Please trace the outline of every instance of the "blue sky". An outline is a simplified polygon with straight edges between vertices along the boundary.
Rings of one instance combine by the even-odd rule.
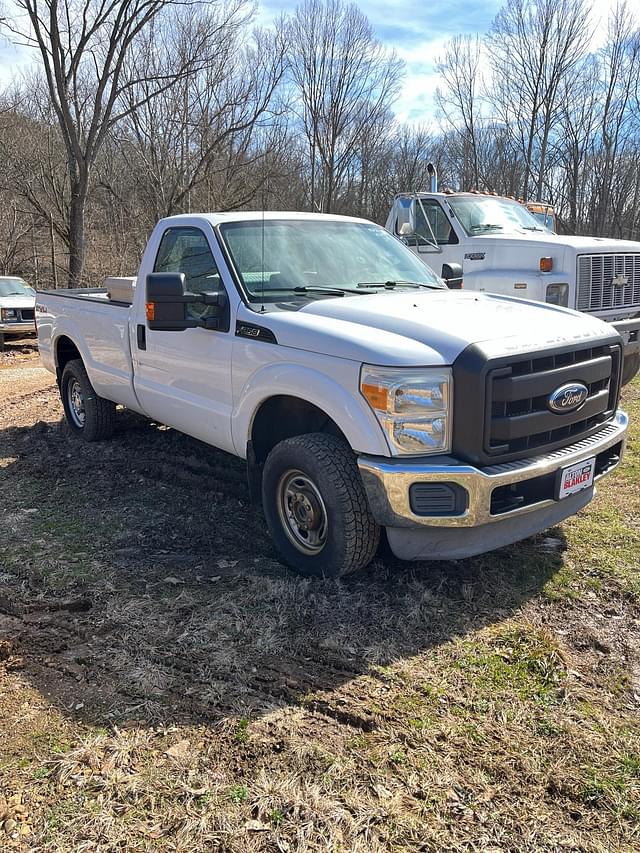
[[[434,95],[439,79],[434,65],[443,53],[447,42],[456,35],[469,34],[486,34],[495,16],[507,0],[381,0],[356,0],[357,4],[370,21],[378,38],[387,46],[394,49],[406,64],[406,77],[394,109],[398,119],[406,123],[431,125],[436,124],[437,116]],[[608,12],[618,0],[599,0],[593,5],[592,24],[594,28],[593,49],[598,48],[604,42]],[[275,0],[260,0],[258,19],[260,23],[268,24],[282,12],[291,12],[299,0],[287,0],[279,3]],[[638,0],[630,0],[631,9]]]
[[[370,21],[379,39],[386,45],[395,49],[407,66],[405,81],[394,109],[399,120],[414,123],[432,123],[435,117],[434,91],[438,83],[434,65],[448,40],[457,34],[486,32],[502,3],[497,0],[430,0],[363,0],[357,4]],[[293,10],[297,4],[296,0],[287,0],[283,3],[264,0],[260,4],[259,19],[266,24],[283,11]]]
[[[503,3],[499,0],[409,0],[361,0],[358,5],[370,21],[379,39],[398,54],[406,62],[406,76],[394,110],[399,120],[417,124],[434,124],[436,120],[434,93],[438,84],[435,63],[442,54],[447,41],[457,34],[484,34]],[[15,73],[28,68],[34,55],[32,51],[15,48],[5,40],[0,41],[0,83],[6,84]],[[283,12],[291,12],[300,0],[258,0],[256,23],[268,25]],[[598,0],[593,21],[595,32],[593,47],[599,47],[603,42],[608,10],[617,0]],[[6,6],[11,9],[10,1]]]
[[[464,33],[486,33],[502,3],[497,0],[426,0],[362,0],[357,4],[369,19],[380,41],[394,50],[406,62],[406,77],[394,109],[399,121],[430,124],[435,119],[434,92],[439,81],[434,66],[448,39]],[[287,0],[283,3],[276,0],[261,0],[259,18],[266,23],[283,11],[293,10],[297,4],[296,0]]]

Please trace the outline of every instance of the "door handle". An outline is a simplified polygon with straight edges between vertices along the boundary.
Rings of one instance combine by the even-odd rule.
[[[142,324],[137,324],[137,343],[138,349],[142,350],[146,350],[146,327]]]

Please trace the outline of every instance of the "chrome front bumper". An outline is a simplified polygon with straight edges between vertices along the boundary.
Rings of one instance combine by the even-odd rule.
[[[7,322],[6,323],[0,322],[0,334],[8,336],[23,336],[37,333],[35,321],[28,321],[26,322],[17,322],[13,323]]]
[[[380,525],[394,528],[439,527],[476,527],[492,522],[500,522],[557,504],[556,500],[542,500],[498,514],[491,514],[491,497],[494,489],[522,482],[553,473],[573,464],[583,461],[620,445],[618,456],[596,479],[613,470],[619,462],[625,447],[629,416],[619,409],[614,419],[592,436],[549,454],[514,462],[499,464],[481,469],[452,459],[438,463],[363,456],[358,457],[358,464],[373,515]],[[413,483],[433,483],[438,481],[457,484],[468,492],[467,508],[459,515],[437,516],[416,515],[411,509],[409,490]]]

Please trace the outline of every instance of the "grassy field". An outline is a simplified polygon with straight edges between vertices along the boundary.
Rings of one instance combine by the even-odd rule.
[[[0,849],[59,851],[473,851],[637,851],[640,842],[640,382],[625,389],[624,402],[634,425],[624,466],[601,484],[597,498],[580,516],[533,540],[476,559],[451,563],[406,564],[380,560],[364,573],[340,582],[299,579],[279,565],[258,511],[249,505],[241,464],[195,441],[122,412],[116,437],[105,445],[82,446],[61,425],[61,409],[47,375],[27,358],[0,375]]]

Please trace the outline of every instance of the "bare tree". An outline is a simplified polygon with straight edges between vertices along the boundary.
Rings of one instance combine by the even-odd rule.
[[[291,48],[292,82],[300,100],[300,116],[307,143],[311,175],[311,205],[328,212],[334,208],[337,191],[353,159],[357,141],[389,107],[397,91],[403,72],[402,63],[375,38],[369,21],[355,5],[346,5],[340,0],[306,0],[296,10],[290,22],[288,33]]]
[[[138,73],[132,77],[126,74],[128,62],[140,36],[170,3],[165,0],[42,0],[16,0],[15,4],[25,16],[6,20],[5,25],[15,37],[39,51],[51,101],[66,151],[70,188],[69,221],[69,286],[77,286],[81,281],[85,252],[85,211],[92,169],[111,127],[125,115],[141,107],[192,69],[192,64],[170,71],[137,69]],[[138,99],[123,106],[124,94],[146,81],[153,84]],[[200,47],[206,44],[208,34],[200,33]]]
[[[124,97],[126,116],[114,129],[131,172],[132,180],[147,202],[149,216],[153,219],[190,209],[194,192],[215,173],[228,179],[263,155],[253,144],[254,134],[274,120],[272,108],[278,110],[273,97],[285,69],[285,47],[281,32],[254,30],[248,39],[244,34],[248,8],[238,4],[234,9],[207,11],[195,8],[175,19],[173,28],[161,37],[156,33],[149,33],[137,54],[136,63],[160,74],[166,62],[165,55],[174,56],[177,68],[192,67],[192,72],[181,76],[172,87],[153,97],[148,97],[155,84],[154,80],[144,80],[129,88]],[[241,194],[239,198],[217,200],[216,207],[238,206],[247,201]],[[200,31],[209,34],[202,53]]]
[[[555,142],[555,160],[559,165],[554,179],[548,183],[555,188],[548,193],[548,201],[552,202],[569,233],[577,233],[585,227],[584,217],[589,191],[592,181],[589,169],[594,139],[597,133],[599,107],[598,103],[599,65],[595,57],[590,56],[582,65],[578,76],[562,83],[561,92],[561,106],[558,138]]]
[[[607,43],[601,52],[600,69],[602,96],[599,120],[601,128],[601,156],[597,165],[598,175],[598,190],[594,198],[592,217],[592,226],[595,234],[603,234],[607,220],[618,158],[625,150],[631,134],[640,130],[637,111],[630,108],[637,94],[640,83],[640,32],[626,3],[622,0],[613,10],[609,22]]]
[[[488,39],[489,54],[493,73],[491,88],[493,107],[504,123],[517,133],[524,159],[525,170],[522,191],[525,198],[529,197],[532,184],[537,198],[541,198],[551,134],[559,119],[561,83],[575,73],[585,54],[590,38],[589,9],[584,0],[509,0],[494,19]]]
[[[462,185],[479,187],[481,182],[480,169],[479,134],[481,129],[481,109],[483,80],[481,70],[482,42],[479,36],[457,35],[446,46],[444,54],[436,64],[444,85],[436,90],[436,101],[445,119],[452,129],[457,141],[462,163],[461,177]]]

